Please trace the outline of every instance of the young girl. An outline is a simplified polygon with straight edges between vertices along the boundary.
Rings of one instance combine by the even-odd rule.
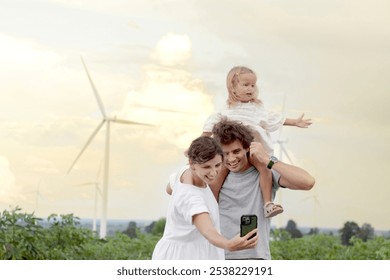
[[[213,126],[220,121],[223,117],[227,117],[228,119],[241,122],[245,125],[247,125],[255,131],[255,141],[262,143],[270,156],[273,156],[273,145],[270,133],[278,130],[283,125],[296,126],[302,128],[306,128],[312,123],[310,119],[303,119],[304,113],[298,119],[292,119],[286,118],[279,114],[267,111],[262,102],[258,97],[257,78],[256,74],[249,68],[242,66],[238,66],[232,68],[229,72],[226,80],[228,92],[227,108],[221,112],[212,115],[205,121],[202,136],[211,136]],[[261,170],[260,183],[264,204],[264,216],[268,218],[272,217],[283,212],[282,206],[272,202],[272,197],[271,190],[272,180],[271,171],[272,165],[268,165],[268,169]],[[277,160],[274,156],[271,160]]]
[[[184,167],[178,174],[171,175],[167,190],[171,197],[166,218],[166,223],[163,236],[156,245],[152,257],[153,260],[161,260],[176,259],[180,260],[191,259],[225,259],[224,250],[233,251],[252,248],[256,245],[258,236],[251,237],[257,230],[257,228],[243,237],[237,236],[229,240],[224,237],[220,234],[219,211],[217,202],[208,184],[215,180],[221,169],[222,163],[222,150],[213,138],[209,137],[199,137],[192,142],[188,152],[189,166]]]

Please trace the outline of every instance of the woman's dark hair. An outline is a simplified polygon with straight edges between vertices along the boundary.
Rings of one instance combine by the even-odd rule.
[[[212,159],[217,155],[223,155],[222,149],[221,148],[215,139],[212,138],[207,136],[201,136],[192,141],[188,151],[188,159],[194,163],[202,164]]]

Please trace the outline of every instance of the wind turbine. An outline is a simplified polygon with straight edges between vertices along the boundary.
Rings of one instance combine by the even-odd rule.
[[[287,158],[290,164],[294,163],[293,162],[286,149],[284,145],[284,143],[286,143],[289,141],[285,138],[283,138],[282,134],[283,130],[283,126],[281,126],[279,130],[279,132],[277,140],[274,142],[278,144],[279,148],[279,154],[278,156],[279,160],[283,161],[283,156],[284,154]],[[282,115],[285,116],[285,108],[286,100],[286,96],[284,93],[283,97],[282,110]]]
[[[311,200],[313,204],[313,213],[312,219],[313,219],[312,223],[314,228],[317,228],[317,211],[320,204],[319,199],[318,201],[318,196],[316,194],[312,194],[301,200],[304,201]]]
[[[94,193],[94,209],[93,220],[92,231],[95,232],[96,232],[96,225],[97,213],[98,199],[98,195],[102,196],[102,192],[99,186],[100,185],[99,178],[101,168],[101,164],[100,163],[99,167],[95,181],[90,182],[86,182],[78,185],[79,186],[88,186],[93,185],[94,187],[95,192]]]
[[[290,164],[293,164],[293,162],[287,151],[287,150],[284,145],[284,144],[288,142],[288,140],[282,136],[283,129],[283,125],[282,125],[279,130],[278,137],[275,142],[279,147],[279,153],[278,157],[280,161],[283,161],[283,156],[284,154],[287,158]],[[282,115],[285,116],[286,95],[284,92],[283,96],[282,109]],[[282,191],[278,191],[278,201],[283,207],[282,200]],[[282,215],[278,215],[278,221],[280,229],[283,226]]]
[[[41,185],[42,179],[39,179],[37,186],[36,191],[30,192],[34,194],[35,194],[35,207],[34,212],[36,213],[38,209],[39,203],[39,199],[41,195],[40,191],[40,187]]]
[[[41,179],[40,179],[37,186],[36,196],[35,211],[37,211],[38,207],[40,193],[40,189]]]
[[[81,60],[96,99],[101,113],[102,115],[102,119],[100,123],[96,128],[88,139],[86,143],[79,153],[67,172],[69,174],[73,167],[96,135],[104,124],[106,124],[105,150],[104,155],[103,181],[102,204],[102,214],[100,226],[100,238],[105,238],[107,231],[107,209],[108,193],[109,171],[110,142],[110,127],[112,122],[115,123],[148,126],[153,127],[154,125],[143,123],[120,119],[115,116],[109,117],[106,113],[101,99],[95,86],[89,73],[86,64],[81,56]]]

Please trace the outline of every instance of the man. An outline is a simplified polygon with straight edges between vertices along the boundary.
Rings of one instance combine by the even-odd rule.
[[[232,238],[240,232],[240,220],[242,215],[253,214],[257,216],[258,220],[258,230],[259,238],[256,248],[233,252],[225,251],[225,259],[271,259],[269,244],[270,232],[270,219],[264,218],[263,211],[263,201],[261,191],[259,187],[259,176],[262,170],[271,169],[273,181],[273,197],[276,190],[280,187],[298,190],[310,190],[313,186],[315,182],[314,178],[307,172],[301,168],[278,161],[274,156],[270,158],[261,143],[253,142],[252,130],[248,127],[239,122],[231,121],[225,119],[215,125],[213,129],[213,136],[220,144],[222,148],[224,157],[223,162],[229,173],[226,178],[226,173],[221,172],[219,178],[210,186],[219,203],[221,234],[229,239]]]

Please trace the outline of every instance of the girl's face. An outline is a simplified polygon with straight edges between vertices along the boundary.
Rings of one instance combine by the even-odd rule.
[[[191,163],[191,168],[194,173],[201,180],[207,184],[209,184],[215,180],[222,167],[222,156],[217,154],[214,158],[204,163],[198,164],[200,163]]]
[[[240,74],[238,83],[234,86],[234,93],[237,98],[240,102],[246,102],[253,101],[256,97],[256,85],[257,79],[255,74],[251,73],[248,73],[244,74]]]
[[[245,149],[244,150],[243,146],[239,140],[236,140],[230,144],[224,145],[222,145],[223,155],[224,153],[224,166],[232,172],[242,172],[249,168],[250,165],[247,157],[247,153],[249,150],[249,148]]]

